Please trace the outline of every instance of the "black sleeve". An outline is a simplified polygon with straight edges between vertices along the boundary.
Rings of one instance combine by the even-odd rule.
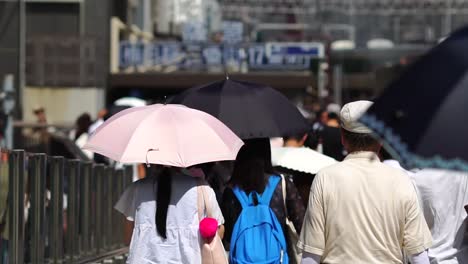
[[[221,208],[225,221],[224,228],[225,226],[225,231],[223,240],[224,248],[229,251],[231,238],[234,226],[242,210],[241,204],[239,202],[237,198],[233,192],[231,188],[226,188],[223,194],[221,204]]]
[[[291,183],[290,177],[285,177],[286,187],[286,205],[288,212],[288,218],[293,224],[295,228],[297,233],[300,234],[305,214],[305,208],[300,195],[296,187],[292,181]]]

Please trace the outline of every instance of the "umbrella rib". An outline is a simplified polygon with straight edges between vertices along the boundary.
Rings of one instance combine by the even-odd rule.
[[[170,121],[173,125],[172,125],[173,128],[177,126],[174,125],[175,124],[177,123],[175,119],[177,118],[177,115],[174,115],[173,111],[172,113],[172,109],[169,109],[169,111],[167,111],[171,113],[171,116]],[[184,161],[181,156],[180,153],[182,153],[180,149],[180,144],[176,144],[177,150],[177,155],[182,165],[184,162]],[[176,134],[176,138],[180,138],[179,135],[179,133],[177,129],[174,129],[174,134]]]
[[[145,118],[143,118],[135,128],[132,133],[130,139],[129,139],[127,144],[120,158],[121,161],[123,157],[124,157],[127,152],[128,148],[129,147],[131,142],[132,142],[134,137],[135,137],[136,133],[135,133],[140,127],[147,119],[151,118],[154,113],[150,112]],[[146,151],[148,151],[147,149]]]

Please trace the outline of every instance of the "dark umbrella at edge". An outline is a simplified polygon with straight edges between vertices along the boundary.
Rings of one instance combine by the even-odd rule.
[[[414,63],[396,80],[392,82],[375,103],[360,120],[374,130],[379,137],[383,139],[387,148],[399,157],[403,164],[409,167],[451,169],[468,171],[468,157],[466,135],[468,135],[468,123],[463,120],[468,93],[468,54],[466,50],[468,46],[468,26],[453,34]]]

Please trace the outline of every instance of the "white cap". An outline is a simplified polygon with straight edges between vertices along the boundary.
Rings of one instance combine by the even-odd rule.
[[[342,128],[350,132],[356,133],[367,134],[372,133],[372,130],[368,128],[368,127],[357,121],[367,110],[367,109],[374,103],[370,101],[363,100],[357,101],[349,103],[343,106],[340,114],[341,124]]]
[[[326,110],[329,113],[334,113],[338,115],[340,114],[340,112],[341,106],[335,103],[330,103],[332,104],[328,104]]]

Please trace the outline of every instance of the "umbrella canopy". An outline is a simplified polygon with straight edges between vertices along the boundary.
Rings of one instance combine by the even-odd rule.
[[[274,137],[295,134],[307,131],[308,127],[306,120],[295,106],[284,96],[273,88],[258,84],[227,79],[190,89],[178,95],[172,99],[172,103],[179,103],[197,109],[204,111],[218,118],[229,127],[240,137],[244,139]]]
[[[272,157],[272,162],[273,166],[280,166],[285,168],[294,170],[306,173],[315,174],[320,170],[325,167],[326,167],[334,164],[338,162],[332,158],[306,147],[301,147],[297,148],[293,147],[274,147],[271,149]]]
[[[392,83],[375,102],[375,103],[361,119],[362,122],[374,130],[399,157],[404,164],[410,167],[426,167],[463,170],[468,170],[468,141],[466,137],[468,133],[468,122],[464,121],[468,96],[468,26],[455,33],[430,51],[407,69],[400,78]]]
[[[206,113],[180,105],[168,105],[157,104],[148,106],[129,108],[114,115],[98,128],[84,148],[103,155],[120,162],[129,163],[148,163],[180,167],[186,167],[207,162],[227,160],[234,160],[243,143],[228,127],[212,116]]]

